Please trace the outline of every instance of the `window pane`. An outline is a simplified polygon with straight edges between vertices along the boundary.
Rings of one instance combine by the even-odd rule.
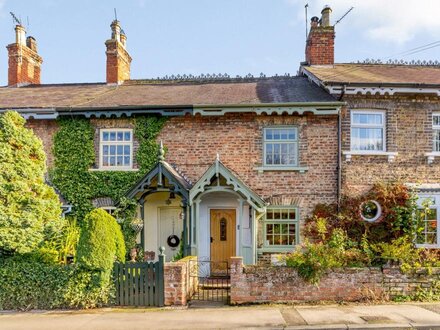
[[[123,153],[123,146],[122,145],[118,145],[117,148],[117,153],[118,155],[122,155]]]
[[[273,129],[273,139],[278,140],[280,139],[280,131],[279,129],[275,129],[274,131]]]
[[[118,156],[117,159],[117,166],[122,166],[123,164],[123,156]]]
[[[131,141],[131,132],[125,132],[124,135],[124,140],[127,141]]]
[[[434,143],[434,151],[440,151],[440,130],[433,130],[433,135],[434,135],[433,139]]]
[[[374,113],[369,114],[363,113],[354,113],[353,116],[353,124],[372,125],[382,125],[383,123],[383,117],[384,117],[382,113],[372,114]]]
[[[130,156],[125,156],[124,159],[124,166],[129,166],[130,164]]]
[[[281,219],[280,212],[279,210],[274,210],[274,219],[279,220],[277,219]]]
[[[440,115],[434,115],[433,118],[433,125],[436,126],[440,126]]]
[[[109,133],[107,132],[103,132],[103,141],[108,141],[109,137]]]
[[[103,148],[103,154],[104,156],[108,155],[109,149],[107,145],[104,145]]]
[[[289,135],[288,136],[289,139],[292,140],[296,140],[296,130],[294,129],[289,129],[288,132]]]
[[[268,210],[266,215],[266,219],[270,220],[273,219],[273,212],[272,210]]]
[[[273,129],[266,129],[266,138],[267,140],[271,140],[273,139],[272,130]]]
[[[116,162],[116,157],[112,156],[113,157],[109,157],[109,166],[115,166]]]
[[[273,225],[271,224],[267,224],[266,231],[267,234],[273,234]]]
[[[281,210],[281,217],[284,221],[285,220],[289,219],[289,215],[288,212],[283,210],[282,212]]]
[[[281,130],[280,131],[280,138],[285,140],[288,139],[288,131],[287,129],[283,129]]]
[[[117,141],[123,141],[123,137],[124,133],[122,132],[117,132]]]
[[[116,139],[116,132],[111,132],[109,133],[110,141],[115,141]]]
[[[296,220],[296,214],[295,210],[290,210],[289,213],[289,219],[294,220]]]
[[[108,157],[103,157],[103,166],[108,166],[109,165],[108,161]]]
[[[281,229],[280,226],[280,224],[274,224],[273,226],[274,230],[274,234],[279,234]]]
[[[370,150],[383,151],[383,128],[352,128],[352,150]]]
[[[130,155],[130,146],[129,145],[125,145],[124,148],[124,155]]]
[[[116,146],[112,145],[110,147],[110,155],[116,155]]]

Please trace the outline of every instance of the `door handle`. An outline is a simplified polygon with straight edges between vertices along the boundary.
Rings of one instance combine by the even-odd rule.
[[[214,240],[213,237],[210,237],[210,243],[213,243]]]

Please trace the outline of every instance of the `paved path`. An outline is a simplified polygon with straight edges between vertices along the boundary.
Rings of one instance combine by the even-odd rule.
[[[103,329],[107,330],[156,329],[220,329],[255,328],[286,329],[408,329],[412,328],[427,329],[440,329],[440,303],[436,304],[401,304],[379,305],[315,306],[285,306],[279,305],[267,306],[205,308],[175,309],[101,309],[86,311],[60,311],[16,313],[0,313],[0,330],[24,329],[35,330],[50,330],[54,329],[71,330]]]

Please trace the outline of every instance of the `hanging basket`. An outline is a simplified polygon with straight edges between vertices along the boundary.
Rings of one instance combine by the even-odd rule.
[[[137,233],[141,232],[144,226],[144,224],[142,220],[138,219],[137,219],[131,223],[131,228]]]

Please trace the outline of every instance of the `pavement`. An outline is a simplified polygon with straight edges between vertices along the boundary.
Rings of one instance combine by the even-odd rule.
[[[281,305],[246,306],[207,306],[199,305],[189,308],[152,308],[148,309],[132,308],[111,308],[76,311],[44,311],[22,312],[0,312],[0,330],[26,329],[33,330],[50,330],[54,329],[69,330],[103,329],[107,330],[167,329],[317,329],[440,329],[440,303],[426,303],[422,304],[408,303],[400,304],[372,305],[301,305],[297,306]]]

